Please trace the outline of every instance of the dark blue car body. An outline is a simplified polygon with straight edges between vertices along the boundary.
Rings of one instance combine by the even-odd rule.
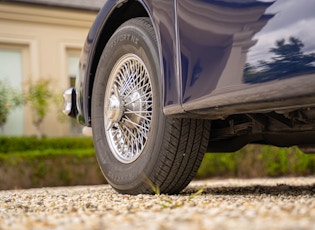
[[[150,193],[178,193],[190,183],[199,167],[205,152],[234,152],[249,143],[264,144],[286,147],[297,145],[306,153],[315,153],[315,1],[307,0],[278,0],[274,2],[251,0],[108,0],[104,4],[91,28],[85,43],[80,60],[79,72],[76,81],[76,89],[70,89],[65,92],[65,113],[76,118],[92,132],[97,160],[106,179],[116,191],[129,194]]]
[[[209,119],[213,121],[208,151],[233,151],[248,143],[265,143],[280,146],[300,145],[311,149],[315,143],[315,2],[308,0],[299,1],[293,0],[280,0],[273,2],[248,0],[108,0],[100,11],[87,37],[80,61],[80,71],[76,84],[78,110],[72,114],[79,115],[80,122],[91,127],[91,105],[94,77],[101,53],[110,37],[121,24],[129,19],[137,17],[149,17],[156,35],[160,62],[160,83],[163,89],[163,111],[166,116]]]

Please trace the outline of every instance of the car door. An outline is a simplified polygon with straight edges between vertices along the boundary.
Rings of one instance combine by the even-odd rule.
[[[295,1],[279,0],[275,2],[245,1],[236,1],[182,0],[177,2],[177,12],[182,91],[182,106],[184,110],[203,114],[207,113],[209,118],[215,118],[236,113],[274,109],[311,102],[314,98],[315,87],[314,66],[314,60],[315,36],[311,29],[315,26],[315,2],[304,0],[303,3]],[[300,102],[294,98],[304,98]]]

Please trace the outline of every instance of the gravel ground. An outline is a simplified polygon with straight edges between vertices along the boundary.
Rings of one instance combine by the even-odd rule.
[[[179,195],[170,196],[166,195],[142,195],[132,196],[118,194],[107,185],[48,188],[21,190],[0,191],[0,229],[144,229],[265,229],[315,229],[315,177],[308,178],[253,179],[248,180],[238,179],[194,181]]]

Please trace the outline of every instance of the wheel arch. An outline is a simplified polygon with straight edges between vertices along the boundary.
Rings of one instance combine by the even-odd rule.
[[[90,54],[89,61],[90,68],[89,69],[86,76],[85,97],[85,110],[84,114],[85,120],[86,125],[91,126],[91,108],[92,94],[95,75],[96,71],[99,61],[102,52],[110,38],[118,28],[121,25],[128,20],[138,17],[148,17],[152,23],[158,43],[159,43],[160,43],[157,34],[157,30],[155,25],[149,8],[143,0],[128,0],[124,1],[117,1],[112,7],[110,14],[106,15],[99,31]],[[159,51],[160,61],[161,59],[161,52]],[[160,50],[160,45],[158,44],[158,50]],[[160,73],[163,73],[162,69]]]

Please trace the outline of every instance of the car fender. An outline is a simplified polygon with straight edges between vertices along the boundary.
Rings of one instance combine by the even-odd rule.
[[[166,63],[172,63],[171,65],[176,62],[177,56],[174,52],[177,51],[172,47],[169,52],[163,52],[168,54],[166,59],[162,54],[163,53],[161,41],[172,42],[172,35],[165,39],[161,37],[159,24],[160,22],[156,16],[152,13],[152,9],[159,10],[156,2],[152,1],[138,0],[134,1],[120,0],[108,0],[100,10],[88,34],[81,54],[78,73],[76,81],[77,97],[77,105],[79,114],[78,119],[83,125],[91,126],[91,104],[94,79],[99,59],[104,48],[111,36],[120,25],[129,19],[136,17],[149,17],[155,31],[159,53],[160,65],[160,72],[162,95],[165,95],[164,85],[165,73],[163,66]],[[177,65],[171,71],[167,70],[168,79],[176,73]],[[174,97],[178,97],[179,94],[176,92]],[[165,3],[172,2],[168,0],[164,0]],[[175,34],[175,31],[169,31],[170,33]],[[180,99],[177,99],[177,103],[179,103]],[[137,9],[132,9],[133,7]]]

